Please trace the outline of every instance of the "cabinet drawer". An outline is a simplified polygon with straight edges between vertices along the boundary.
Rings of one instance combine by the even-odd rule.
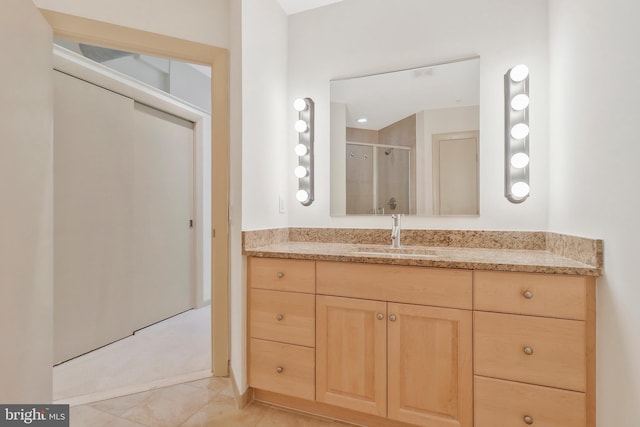
[[[306,346],[315,347],[315,296],[311,294],[252,289],[250,296],[250,337]]]
[[[250,385],[255,388],[311,400],[315,400],[315,350],[311,348],[254,339],[250,339]]]
[[[371,299],[394,302],[465,309],[472,309],[472,272],[467,270],[416,267],[408,266],[384,265],[332,262],[318,262],[316,267],[317,271],[317,294]]]
[[[251,288],[267,289],[308,293],[315,293],[315,261],[266,258],[261,258],[251,257],[249,260],[249,281]]]
[[[586,402],[584,393],[574,392],[481,377],[475,377],[475,393],[474,403],[475,427],[507,427],[520,426],[525,427],[530,424],[536,427],[584,427],[586,423]]]
[[[474,312],[474,360],[475,374],[480,375],[585,392],[586,367],[585,323],[580,321],[544,318],[503,314]]]
[[[586,277],[523,273],[474,271],[474,309],[479,310],[562,318],[582,320],[586,318],[587,291],[588,281]]]

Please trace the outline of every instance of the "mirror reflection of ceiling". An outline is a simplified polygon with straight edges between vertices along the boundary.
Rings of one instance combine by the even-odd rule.
[[[331,101],[346,104],[347,119],[347,127],[374,130],[379,130],[418,111],[479,105],[479,86],[477,80],[479,73],[479,59],[470,61],[466,60],[455,62],[357,78],[331,81]],[[358,121],[366,118],[364,124]],[[425,97],[426,92],[429,96]]]
[[[55,39],[53,43],[112,69],[169,94],[208,113],[211,111],[211,68],[203,65],[186,63],[181,61],[117,50],[59,39]]]

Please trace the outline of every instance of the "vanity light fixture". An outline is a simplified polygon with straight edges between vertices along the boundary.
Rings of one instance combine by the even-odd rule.
[[[308,171],[306,167],[302,166],[298,166],[294,169],[294,173],[296,177],[301,178],[305,177],[308,175]]]
[[[305,111],[308,107],[308,106],[305,100],[301,98],[298,98],[295,100],[293,105],[295,110],[301,112],[301,111]]]
[[[303,133],[307,131],[308,129],[308,125],[306,121],[302,120],[297,120],[294,125],[295,129],[298,133]]]
[[[306,145],[302,144],[297,144],[294,149],[295,153],[299,156],[303,156],[307,154],[308,153],[308,149]]]
[[[314,128],[314,103],[312,99],[308,98],[299,98],[294,101],[293,107],[298,113],[298,119],[293,126],[298,133],[298,144],[293,148],[298,158],[298,166],[294,169],[294,173],[298,180],[298,190],[296,194],[296,198],[303,206],[310,206],[314,199],[313,158]]]
[[[511,203],[521,203],[529,197],[530,190],[529,183],[529,100],[529,70],[526,65],[522,64],[510,68],[504,76],[505,112],[505,196]]]

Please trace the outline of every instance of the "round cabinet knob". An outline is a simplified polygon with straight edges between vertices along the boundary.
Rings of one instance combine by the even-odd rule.
[[[281,367],[277,367],[276,370],[276,372],[280,374],[281,373],[283,372],[283,368]]]
[[[282,278],[284,277],[284,273],[282,272],[277,272],[276,276],[278,277],[276,278]]]
[[[525,415],[523,418],[524,422],[528,425],[532,425],[533,423],[533,418],[531,416]]]
[[[389,316],[389,320],[392,321],[396,321],[397,319],[396,315],[393,315],[393,314]]]
[[[284,317],[282,314],[278,314],[276,317],[277,322],[278,321],[282,321]]]
[[[527,290],[523,292],[523,296],[527,299],[532,299],[533,297],[533,293],[529,290]]]
[[[524,347],[524,349],[523,350],[526,355],[532,355],[533,353],[533,349],[530,347]]]
[[[376,317],[378,320],[382,320],[384,319],[384,315],[382,313],[378,313],[376,316]]]

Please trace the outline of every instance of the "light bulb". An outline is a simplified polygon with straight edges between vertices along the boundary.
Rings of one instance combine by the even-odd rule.
[[[525,153],[519,152],[521,153],[517,153],[512,156],[510,161],[512,166],[516,168],[522,168],[526,167],[529,163],[529,156]]]
[[[525,94],[519,94],[515,96],[514,96],[511,101],[511,106],[513,110],[517,111],[521,111],[528,107],[529,105],[529,96]]]
[[[294,127],[297,132],[302,133],[306,132],[308,130],[308,126],[306,122],[303,120],[297,120],[295,123]]]
[[[527,124],[523,123],[518,123],[511,128],[511,136],[515,139],[523,139],[528,136],[529,132],[529,128]]]
[[[307,103],[304,99],[300,98],[296,98],[293,104],[295,110],[300,112],[305,111],[308,107]]]
[[[309,199],[309,193],[305,190],[299,190],[296,194],[296,198],[299,202],[303,203],[308,201]]]
[[[367,118],[360,118],[356,120],[358,121],[356,122],[361,123],[366,123],[368,121]]]
[[[308,169],[303,166],[298,166],[294,169],[294,173],[296,177],[301,178],[306,177],[308,174]]]
[[[529,74],[529,70],[527,66],[523,64],[520,64],[513,67],[510,72],[510,79],[514,82],[520,82],[527,78],[528,74]]]
[[[512,185],[511,190],[512,195],[518,198],[523,198],[529,195],[529,186],[527,183],[523,182],[517,182]]]
[[[299,156],[303,156],[307,154],[308,152],[307,146],[303,144],[297,144],[294,149],[295,153]]]

